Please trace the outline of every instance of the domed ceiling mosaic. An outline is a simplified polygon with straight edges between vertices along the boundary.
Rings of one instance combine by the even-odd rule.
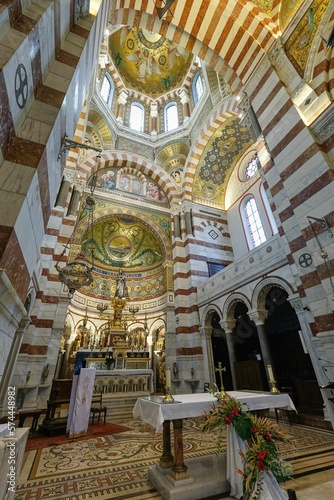
[[[114,296],[116,288],[116,278],[120,268],[124,271],[127,282],[127,288],[130,300],[139,300],[148,299],[160,296],[166,292],[166,273],[165,269],[166,247],[170,253],[170,216],[151,211],[147,211],[141,219],[131,215],[116,213],[117,209],[115,201],[100,198],[95,192],[94,196],[95,200],[93,232],[90,225],[92,223],[91,210],[84,204],[76,227],[70,252],[69,261],[73,260],[80,250],[84,255],[88,264],[93,266],[94,282],[89,286],[84,287],[79,291],[86,296],[108,299]],[[91,258],[93,249],[94,260]]]
[[[224,209],[224,202],[227,183],[233,169],[243,153],[253,144],[249,131],[246,127],[242,127],[239,122],[240,118],[232,117],[219,127],[208,143],[199,162],[194,181],[193,188],[193,200],[199,202],[222,208]]]
[[[93,237],[93,242],[88,229],[87,233],[83,235],[83,251],[88,256],[90,252],[89,247],[93,245],[94,253],[94,265],[102,269],[107,270],[111,268],[121,268],[131,270],[140,268],[142,272],[160,264],[163,262],[163,251],[161,245],[156,235],[151,231],[140,221],[136,220],[132,217],[118,215],[111,218],[101,220],[94,224]]]
[[[124,82],[125,86],[152,97],[157,97],[180,86],[189,68],[193,58],[193,55],[181,47],[172,43],[162,35],[153,33],[144,29],[137,29],[124,27],[109,36],[109,52],[120,75]]]

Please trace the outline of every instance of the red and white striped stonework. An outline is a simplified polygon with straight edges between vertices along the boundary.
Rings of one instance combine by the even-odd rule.
[[[227,264],[233,261],[231,238],[226,211],[211,208],[208,214],[192,201],[192,185],[196,171],[208,141],[225,120],[238,113],[236,94],[246,92],[262,131],[255,145],[261,165],[261,173],[279,231],[277,255],[280,262],[271,269],[273,276],[282,272],[279,283],[294,281],[290,288],[301,301],[306,300],[310,310],[305,322],[323,351],[333,352],[334,317],[333,313],[334,241],[317,221],[309,222],[308,216],[325,218],[330,230],[334,225],[333,188],[334,136],[334,50],[325,46],[334,26],[333,2],[329,2],[324,18],[317,28],[303,77],[293,68],[284,50],[285,40],[304,14],[302,7],[284,33],[280,32],[280,1],[274,1],[270,13],[247,0],[175,0],[171,13],[158,20],[153,0],[102,0],[96,17],[89,15],[80,20],[75,17],[75,2],[28,2],[0,0],[0,333],[4,347],[0,359],[0,367],[5,366],[2,388],[11,381],[23,386],[22,374],[32,367],[31,384],[39,385],[44,362],[50,359],[50,372],[55,365],[68,302],[55,270],[55,263],[67,261],[62,252],[72,233],[77,218],[67,213],[73,189],[83,189],[83,183],[96,169],[109,166],[135,169],[158,183],[167,195],[173,217],[180,222],[180,236],[173,235],[171,239],[174,287],[166,314],[172,316],[171,333],[176,332],[175,355],[203,359],[203,345],[199,333],[200,325],[198,299],[199,289],[208,277],[206,262],[222,260]],[[215,107],[211,115],[205,120],[192,144],[184,165],[182,191],[178,191],[175,184],[161,167],[133,152],[114,150],[103,151],[99,163],[92,154],[82,162],[76,149],[58,156],[64,135],[80,143],[84,139],[92,94],[95,90],[100,51],[105,54],[104,32],[108,22],[115,28],[125,25],[144,28],[163,35],[199,57],[228,83],[234,94]],[[220,280],[220,296],[215,308],[223,311],[223,299],[231,302],[248,293],[246,303],[251,304],[253,291],[258,284],[241,282],[244,291],[232,290],[224,299],[224,283]],[[28,312],[32,323],[27,328],[25,304],[29,292],[33,297],[33,307]],[[304,253],[310,253],[314,262],[308,267],[299,266],[299,258]],[[64,189],[62,205],[55,205],[61,185]],[[0,387],[0,419],[6,394]],[[192,217],[192,228],[189,232],[189,213]],[[269,279],[259,273],[258,281]],[[121,82],[116,80],[116,91],[121,88]],[[209,310],[211,297],[208,293],[207,305]],[[20,365],[15,373],[17,358]]]

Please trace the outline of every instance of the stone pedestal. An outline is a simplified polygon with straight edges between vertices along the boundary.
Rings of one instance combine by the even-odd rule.
[[[206,499],[211,496],[223,494],[230,491],[230,485],[226,478],[226,453],[220,454],[186,460],[188,477],[187,479],[174,480],[171,469],[163,469],[157,465],[150,467],[148,471],[148,478],[151,483],[165,500],[193,500]]]

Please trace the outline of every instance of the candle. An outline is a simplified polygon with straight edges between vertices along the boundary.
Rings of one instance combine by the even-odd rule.
[[[269,380],[270,382],[274,382],[275,381],[273,373],[272,367],[271,365],[267,365],[268,372],[269,376]]]
[[[168,366],[166,369],[166,387],[169,388],[171,387],[171,376],[170,369]]]

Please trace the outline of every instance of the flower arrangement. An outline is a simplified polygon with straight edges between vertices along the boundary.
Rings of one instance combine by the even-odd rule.
[[[217,400],[217,404],[212,405],[212,409],[205,414],[205,423],[202,430],[205,432],[218,427],[220,434],[217,444],[217,453],[222,452],[222,435],[228,425],[232,425],[236,433],[242,440],[246,442],[246,450],[240,453],[243,460],[243,470],[237,470],[243,477],[244,500],[252,499],[253,500],[259,499],[263,486],[263,473],[266,472],[274,477],[279,483],[291,477],[292,471],[292,467],[288,464],[284,462],[278,457],[277,442],[282,441],[287,441],[286,437],[276,424],[269,419],[264,417],[259,417],[247,411],[247,405],[239,402],[234,398],[229,396],[225,393],[224,395],[216,394]]]

